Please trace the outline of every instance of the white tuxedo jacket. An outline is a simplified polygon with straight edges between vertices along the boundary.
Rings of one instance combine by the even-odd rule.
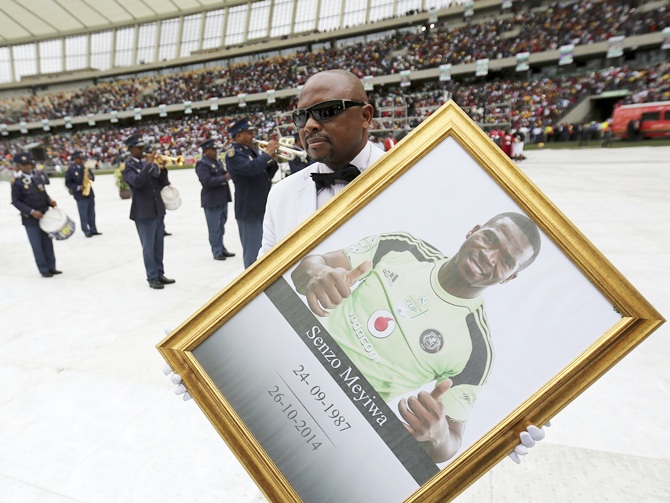
[[[310,176],[313,172],[319,172],[320,163],[315,163],[302,170],[287,177],[273,187],[269,194],[264,217],[263,226],[262,246],[258,256],[261,256],[295,229],[317,210],[317,196],[316,187]],[[373,144],[367,143],[371,148],[368,165],[359,167],[354,160],[353,164],[357,165],[362,171],[384,155],[383,151]]]

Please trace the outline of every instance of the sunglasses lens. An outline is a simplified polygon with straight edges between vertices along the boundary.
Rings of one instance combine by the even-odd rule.
[[[331,119],[339,114],[344,110],[344,106],[340,103],[335,104],[331,104],[322,106],[324,107],[313,108],[311,112],[315,118],[320,121],[323,121]]]
[[[350,106],[360,106],[364,105],[363,103],[346,100],[334,100],[317,104],[307,108],[295,110],[292,113],[292,118],[296,127],[304,127],[306,124],[310,113],[314,119],[318,121],[327,121],[335,117],[347,109],[347,104]]]
[[[293,111],[292,116],[293,121],[296,127],[304,127],[307,121],[308,113],[305,109],[301,109],[303,110],[299,110]]]

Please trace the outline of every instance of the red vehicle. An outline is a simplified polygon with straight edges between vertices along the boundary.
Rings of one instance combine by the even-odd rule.
[[[654,102],[619,106],[614,109],[611,126],[613,137],[632,140],[640,140],[645,138],[664,137],[670,137],[670,101],[664,102]]]

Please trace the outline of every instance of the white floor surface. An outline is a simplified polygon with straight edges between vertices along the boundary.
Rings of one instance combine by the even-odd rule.
[[[87,239],[79,229],[69,240],[55,243],[57,266],[64,274],[46,280],[39,275],[17,211],[10,203],[10,183],[0,181],[0,503],[92,503],[253,502],[260,492],[194,402],[183,403],[161,371],[163,361],[154,346],[163,338],[163,329],[180,324],[242,271],[241,248],[232,209],[226,232],[226,246],[238,256],[222,262],[212,260],[199,194],[200,186],[192,170],[171,172],[171,181],[181,191],[183,207],[168,213],[165,261],[166,275],[178,281],[159,292],[147,287],[136,228],[128,218],[130,202],[119,198],[111,175],[98,177],[95,183],[98,228],[104,235]],[[517,465],[505,459],[456,499],[460,502],[670,502],[670,429],[667,425],[670,391],[670,325],[665,324],[555,418],[545,440]],[[670,313],[670,147],[530,151],[520,167],[666,318]],[[53,179],[47,191],[79,226],[76,205],[60,179]]]

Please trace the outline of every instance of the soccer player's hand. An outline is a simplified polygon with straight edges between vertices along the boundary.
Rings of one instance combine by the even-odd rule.
[[[521,461],[520,456],[526,455],[528,453],[528,449],[533,447],[538,442],[545,438],[545,433],[544,428],[539,428],[534,425],[529,425],[526,430],[521,432],[519,436],[520,442],[508,456],[513,461],[519,465]],[[547,422],[545,426],[550,427],[550,422]]]
[[[351,287],[372,268],[372,261],[365,261],[351,271],[341,267],[334,268],[326,266],[320,269],[319,273],[311,277],[305,288],[305,296],[310,309],[318,316],[324,317],[329,315],[329,310],[334,308],[341,304],[343,300],[351,295]]]
[[[447,420],[441,397],[452,385],[452,381],[447,379],[436,386],[432,392],[421,391],[418,395],[401,400],[398,405],[400,414],[406,422],[405,427],[412,436],[419,442],[427,442],[434,446],[442,443],[450,436],[450,426]]]

